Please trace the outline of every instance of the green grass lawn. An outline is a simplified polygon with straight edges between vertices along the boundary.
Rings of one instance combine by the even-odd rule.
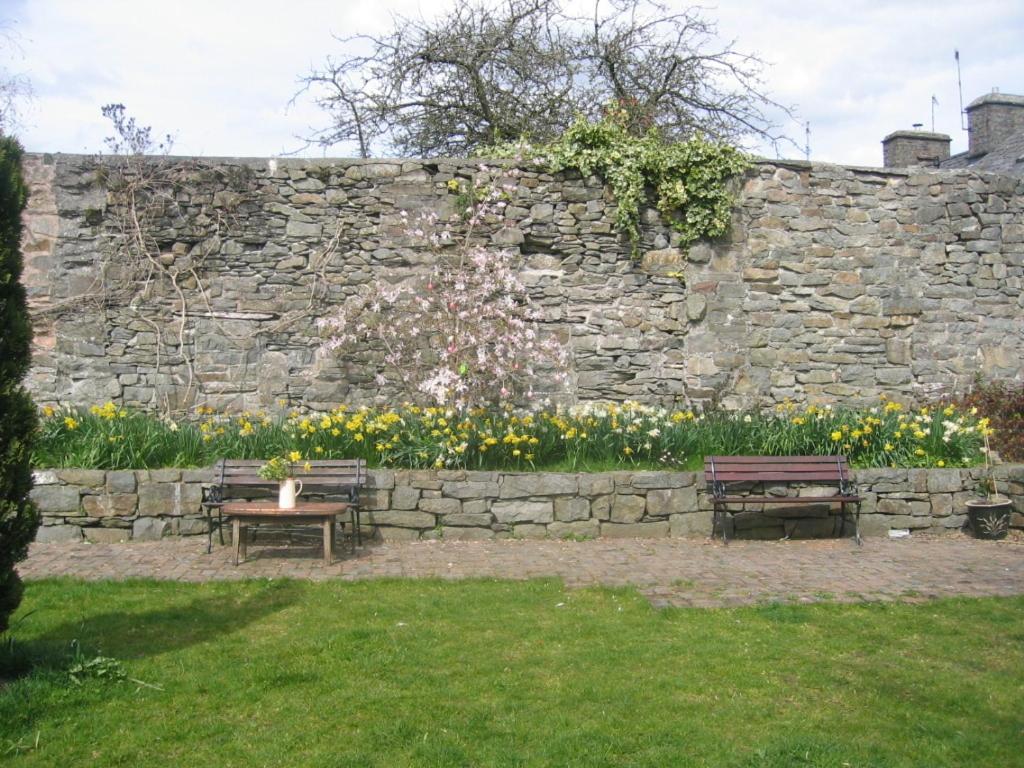
[[[350,584],[264,581],[191,585],[153,582],[85,583],[62,580],[30,583],[14,627],[21,651],[42,660],[35,672],[0,689],[0,763],[21,766],[614,766],[1020,766],[1024,739],[1024,599],[951,600],[918,604],[775,606],[713,610],[654,610],[633,590],[567,590],[557,581],[506,582],[374,581]],[[66,670],[74,640],[86,659],[101,655],[120,660],[130,680],[71,682]]]

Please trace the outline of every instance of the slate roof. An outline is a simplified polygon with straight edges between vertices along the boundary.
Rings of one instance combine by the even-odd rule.
[[[940,167],[945,168],[970,168],[982,171],[1024,176],[1024,134],[1015,134],[986,154],[973,158],[968,158],[967,152],[958,153],[941,162]]]

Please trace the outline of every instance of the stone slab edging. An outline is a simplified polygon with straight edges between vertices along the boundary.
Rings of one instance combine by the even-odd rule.
[[[703,537],[711,533],[712,506],[700,472],[512,473],[495,471],[371,469],[369,485],[361,497],[364,524],[384,540],[568,537]],[[36,540],[110,542],[205,534],[207,528],[200,506],[203,486],[212,482],[212,469],[96,470],[68,468],[37,470],[31,495],[44,517]],[[972,497],[983,469],[861,469],[853,473],[864,499],[860,528],[865,535],[886,535],[890,529],[945,531],[961,529],[965,521],[965,501]],[[844,533],[834,511],[823,505],[757,512],[737,517],[738,536],[760,538],[833,536]],[[997,466],[996,476],[1015,503],[1014,526],[1024,526],[1024,464]],[[790,494],[815,495],[816,487],[788,488]]]

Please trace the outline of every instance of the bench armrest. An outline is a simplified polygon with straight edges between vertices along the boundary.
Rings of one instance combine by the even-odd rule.
[[[218,484],[202,487],[202,499],[201,504],[204,506],[215,506],[223,504],[224,498],[224,493],[223,486]]]

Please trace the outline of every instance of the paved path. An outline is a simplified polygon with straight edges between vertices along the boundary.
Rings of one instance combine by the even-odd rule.
[[[868,539],[860,549],[850,540],[787,541],[783,542],[737,541],[729,545],[682,539],[601,539],[577,542],[508,540],[477,542],[433,541],[371,545],[354,555],[345,551],[333,566],[324,566],[317,550],[297,547],[252,546],[249,561],[236,568],[231,563],[230,547],[216,547],[210,556],[199,539],[173,539],[150,543],[98,544],[35,544],[18,570],[27,579],[61,575],[92,579],[139,577],[191,581],[276,577],[355,580],[380,577],[503,578],[561,577],[569,587],[593,585],[635,585],[657,606],[720,606],[775,600],[794,602],[918,599],[946,596],[1024,595],[1024,541],[982,542],[958,536],[901,540]]]

